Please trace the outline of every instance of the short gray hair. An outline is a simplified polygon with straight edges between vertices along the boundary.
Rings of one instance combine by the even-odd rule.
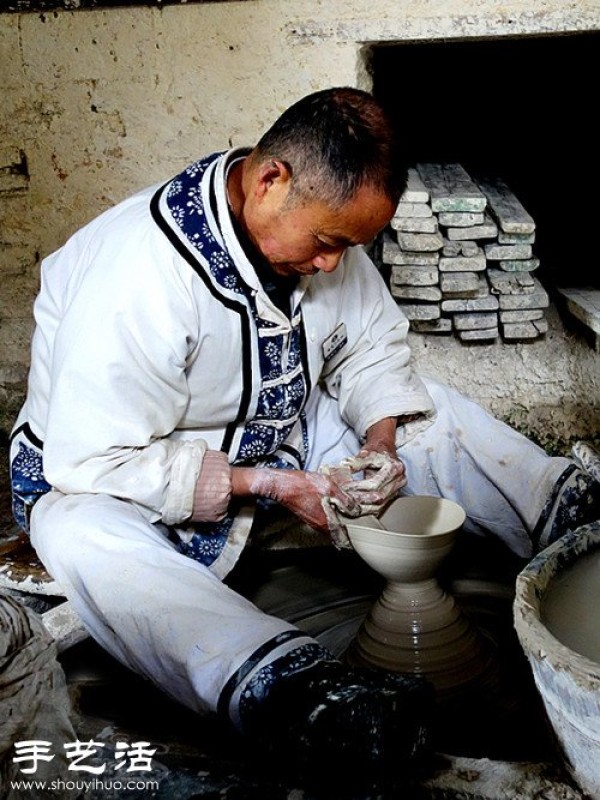
[[[381,190],[395,205],[406,187],[406,166],[402,160],[396,132],[384,110],[371,94],[349,87],[334,87],[308,95],[289,107],[261,138],[252,153],[252,158],[261,161],[276,159],[285,163],[292,175],[291,200],[319,200],[338,207],[351,200],[361,186],[367,184]]]

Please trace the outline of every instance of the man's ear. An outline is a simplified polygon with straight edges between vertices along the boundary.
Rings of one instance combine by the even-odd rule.
[[[291,185],[292,173],[291,167],[287,162],[277,159],[269,159],[261,164],[258,170],[257,177],[257,196],[261,197],[273,189],[279,191],[283,190],[287,193]]]

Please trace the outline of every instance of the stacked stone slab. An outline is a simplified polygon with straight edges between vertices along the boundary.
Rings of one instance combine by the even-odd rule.
[[[390,266],[390,291],[410,321],[412,329],[421,333],[454,334],[462,341],[487,341],[501,337],[507,341],[534,339],[546,333],[545,310],[549,304],[548,295],[533,273],[540,265],[533,253],[535,222],[501,178],[482,175],[471,175],[459,164],[419,164],[409,169],[408,183],[388,230],[384,235],[381,254],[383,263]]]

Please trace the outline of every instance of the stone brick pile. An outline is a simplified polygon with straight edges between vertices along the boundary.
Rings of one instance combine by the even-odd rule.
[[[499,337],[507,341],[531,340],[541,336],[548,330],[544,311],[549,305],[548,294],[533,273],[539,266],[539,260],[533,253],[535,222],[501,178],[470,174],[459,164],[419,164],[409,170],[408,186],[399,203],[389,228],[383,235],[381,260],[390,267],[390,291],[410,321],[412,330],[423,333],[454,334],[464,342],[493,340]]]

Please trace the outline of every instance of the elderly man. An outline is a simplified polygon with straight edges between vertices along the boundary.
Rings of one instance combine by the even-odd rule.
[[[467,509],[467,530],[497,534],[519,555],[528,556],[563,531],[594,514],[587,476],[566,458],[553,458],[461,396],[413,372],[406,338],[408,325],[363,249],[390,220],[405,184],[402,151],[383,112],[369,93],[338,87],[310,95],[289,108],[255,146],[203,157],[165,184],[144,190],[93,220],[43,263],[28,395],[13,434],[12,463],[15,516],[27,530],[43,563],[62,587],[93,637],[115,657],[194,710],[219,712],[267,752],[291,752],[307,767],[325,764],[351,775],[401,768],[426,750],[430,694],[422,680],[349,669],[296,627],[262,612],[222,582],[274,507],[285,508],[299,520],[344,546],[344,517],[381,509],[401,491],[449,496]]]

